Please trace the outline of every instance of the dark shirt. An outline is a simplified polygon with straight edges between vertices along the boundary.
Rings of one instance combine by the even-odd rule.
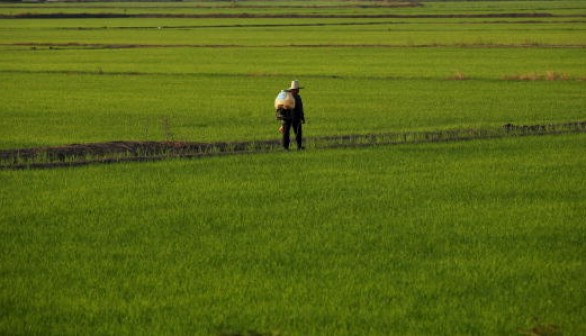
[[[293,96],[295,100],[295,107],[293,111],[293,118],[294,120],[303,121],[305,120],[304,116],[304,112],[303,105],[301,97],[297,94],[293,94]]]

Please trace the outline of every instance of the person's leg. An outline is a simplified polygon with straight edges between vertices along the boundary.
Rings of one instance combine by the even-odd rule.
[[[287,150],[289,149],[290,139],[291,121],[285,120],[282,123],[283,128],[282,139],[282,144],[283,148]]]
[[[302,135],[302,125],[301,121],[295,121],[293,124],[293,126],[296,137],[297,148],[299,149],[303,149],[302,142],[303,142]]]

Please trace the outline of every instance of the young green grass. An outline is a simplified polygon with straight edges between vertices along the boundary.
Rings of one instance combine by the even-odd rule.
[[[0,120],[0,149],[126,140],[186,141],[203,142],[277,139],[278,135],[272,104],[277,91],[288,86],[291,76],[271,77],[197,75],[128,75],[13,73],[6,75],[2,93],[5,97]],[[306,136],[377,133],[410,130],[432,130],[454,128],[497,128],[506,123],[521,124],[542,124],[582,120],[585,102],[582,83],[577,81],[531,81],[489,80],[407,79],[329,78],[308,76],[301,79],[306,88],[302,93],[307,109]]]
[[[3,20],[0,24],[0,40],[5,44],[34,43],[76,43],[182,45],[233,45],[256,46],[323,45],[369,45],[396,46],[544,46],[584,46],[583,32],[585,23],[578,20],[549,19],[535,22],[525,22],[513,19],[505,22],[470,19],[464,22],[460,19],[388,19],[384,21],[380,19],[308,19],[297,21],[287,21],[271,19],[259,19],[244,21],[240,19],[221,19],[200,21],[191,19],[138,19],[104,19],[67,21],[55,19],[41,25],[32,20]]]
[[[1,247],[0,332],[14,334],[72,335],[87,334],[180,334],[200,335],[252,331],[287,335],[490,334],[515,334],[539,326],[558,326],[566,335],[584,334],[584,228],[584,134],[334,151],[259,155],[37,171],[1,171],[0,212]]]
[[[71,72],[130,75],[137,74],[161,74],[176,75],[180,81],[182,75],[199,75],[267,77],[300,76],[369,79],[446,79],[459,71],[469,79],[501,79],[505,77],[527,73],[545,74],[549,71],[567,74],[569,80],[586,79],[586,72],[581,62],[585,53],[582,49],[573,48],[418,48],[337,47],[325,45],[319,48],[303,47],[280,48],[276,47],[224,48],[205,47],[199,48],[130,48],[52,47],[48,46],[30,47],[0,47],[4,57],[0,60],[0,71],[4,73]],[[5,84],[18,85],[18,82]]]

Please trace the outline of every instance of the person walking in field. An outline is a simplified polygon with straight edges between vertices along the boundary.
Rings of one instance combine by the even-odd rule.
[[[285,150],[289,150],[290,140],[290,132],[292,127],[295,134],[295,138],[298,150],[303,150],[303,137],[302,126],[305,122],[303,103],[299,91],[301,88],[297,80],[293,80],[289,89],[281,91],[275,103],[277,110],[277,118],[281,123],[279,130],[282,135],[282,145]]]

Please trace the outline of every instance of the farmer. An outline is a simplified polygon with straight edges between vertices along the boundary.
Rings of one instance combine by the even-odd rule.
[[[282,134],[282,145],[285,150],[289,150],[290,138],[290,131],[292,127],[296,137],[297,150],[303,150],[304,148],[302,144],[302,125],[305,121],[302,99],[299,93],[300,88],[298,80],[293,80],[290,87],[287,91],[291,93],[295,101],[295,106],[292,110],[278,111],[278,118],[281,122],[281,126],[279,130]]]

